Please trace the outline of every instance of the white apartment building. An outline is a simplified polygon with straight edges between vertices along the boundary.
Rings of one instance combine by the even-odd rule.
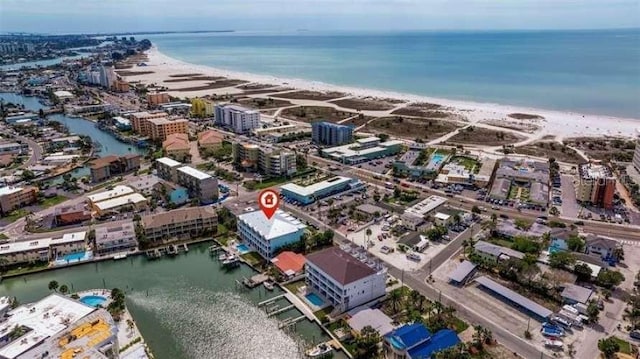
[[[249,133],[254,129],[260,127],[260,115],[259,111],[251,110],[240,106],[227,104],[229,105],[216,105],[215,110],[215,123],[229,128],[236,133]]]
[[[157,172],[157,176],[165,180],[170,181],[176,183],[178,179],[177,173],[177,169],[184,165],[180,162],[167,157],[163,157],[155,160],[155,167]]]
[[[307,289],[312,291],[331,303],[336,309],[343,312],[372,301],[385,295],[386,291],[386,268],[376,259],[370,258],[365,252],[361,252],[357,249],[334,247],[310,254],[306,258],[306,279]]]
[[[288,176],[293,175],[297,172],[296,161],[296,157],[295,153],[283,150],[278,150],[271,148],[261,148],[259,154],[259,168],[262,173],[268,176]]]
[[[216,178],[204,172],[188,166],[184,166],[177,169],[177,183],[187,188],[190,193],[190,197],[199,199],[201,203],[209,204],[218,199],[218,182]]]
[[[267,259],[273,258],[279,248],[289,244],[295,243],[300,241],[304,233],[306,226],[290,214],[279,209],[269,220],[261,210],[252,212],[241,214],[238,218],[238,235],[243,241],[255,250],[263,257]]]

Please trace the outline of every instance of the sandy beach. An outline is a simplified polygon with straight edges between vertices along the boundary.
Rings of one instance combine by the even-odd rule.
[[[623,118],[530,108],[497,104],[460,101],[368,89],[332,85],[324,83],[298,79],[290,79],[240,72],[231,71],[205,66],[192,64],[169,57],[154,47],[147,52],[148,60],[145,66],[135,66],[127,71],[147,73],[131,75],[124,73],[126,80],[167,87],[169,93],[173,96],[182,98],[209,95],[239,95],[245,92],[233,83],[226,87],[202,89],[209,84],[208,77],[223,77],[227,79],[241,80],[253,84],[269,84],[274,86],[273,92],[246,95],[252,97],[268,97],[284,88],[325,92],[331,91],[340,92],[356,98],[374,98],[399,100],[399,107],[414,103],[430,103],[445,106],[453,113],[465,118],[468,122],[478,126],[503,130],[508,126],[511,130],[525,134],[527,139],[523,144],[551,136],[558,140],[571,137],[586,136],[600,136],[633,137],[635,128],[640,127],[640,119]],[[513,113],[536,115],[543,117],[538,119],[514,119],[508,116]],[[185,81],[167,81],[185,74],[197,74],[196,79]],[[381,116],[388,115],[392,111],[361,111],[364,115]],[[323,105],[318,101],[292,100],[295,105]],[[530,127],[528,131],[518,131],[516,127]],[[503,127],[494,127],[501,123],[507,124]],[[333,107],[337,105],[328,104]]]

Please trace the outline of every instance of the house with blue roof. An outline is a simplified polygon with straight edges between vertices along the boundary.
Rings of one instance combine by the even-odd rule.
[[[387,358],[396,359],[426,359],[431,358],[432,354],[454,346],[460,342],[456,332],[450,329],[443,329],[432,335],[429,329],[421,323],[407,324],[392,331],[384,336],[384,345]]]

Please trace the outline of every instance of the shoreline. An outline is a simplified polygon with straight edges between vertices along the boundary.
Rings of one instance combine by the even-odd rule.
[[[453,109],[451,113],[465,116],[470,124],[488,120],[504,120],[512,122],[522,122],[507,116],[513,113],[521,113],[539,115],[545,118],[536,122],[540,129],[534,134],[537,139],[549,135],[557,136],[559,140],[568,137],[594,137],[611,136],[632,138],[634,128],[640,128],[640,119],[578,113],[490,103],[454,100],[389,91],[334,85],[316,81],[288,78],[281,78],[273,76],[226,70],[209,66],[193,64],[173,58],[163,53],[155,45],[145,53],[148,57],[147,66],[133,68],[139,70],[151,71],[151,73],[140,75],[123,75],[127,80],[167,87],[170,94],[177,97],[194,97],[215,94],[243,95],[243,90],[233,86],[221,88],[191,91],[176,91],[180,84],[163,82],[172,75],[190,73],[201,73],[208,76],[217,76],[257,83],[310,91],[328,92],[333,91],[344,93],[352,97],[402,100],[408,104],[425,102],[437,104]],[[317,105],[321,102],[331,105],[326,101],[305,101]],[[206,81],[200,83],[190,82],[190,86],[205,85]],[[270,96],[268,94],[248,95],[251,97]],[[372,113],[385,111],[361,111]],[[273,92],[282,91],[275,88]]]

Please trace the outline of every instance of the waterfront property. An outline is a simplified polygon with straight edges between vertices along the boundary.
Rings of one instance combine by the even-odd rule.
[[[314,143],[324,145],[337,146],[353,142],[353,126],[336,124],[337,123],[325,122],[314,122],[312,125],[312,139]]]
[[[93,184],[110,179],[115,176],[125,174],[139,169],[140,167],[141,156],[136,154],[129,154],[122,156],[110,155],[94,160],[90,163],[90,171]]]
[[[174,239],[196,238],[205,233],[215,233],[217,229],[217,215],[214,207],[189,207],[152,215],[142,216],[141,223],[144,229],[144,236],[146,240],[154,242],[157,241],[168,241]]]
[[[290,214],[279,209],[269,220],[261,210],[242,214],[238,218],[238,236],[242,240],[263,257],[268,260],[272,259],[279,248],[291,244],[301,241],[305,230],[306,226]]]
[[[35,263],[39,262],[44,263],[78,253],[83,253],[87,250],[86,236],[86,232],[66,233],[60,238],[54,239],[48,238],[26,241],[19,241],[7,243],[0,245],[0,256],[7,265],[13,265],[27,263]]]
[[[385,295],[387,271],[380,261],[368,256],[366,252],[358,249],[345,246],[345,249],[338,247],[331,247],[308,255],[305,269],[306,275],[305,279],[307,288],[329,302],[337,311],[342,312],[375,300]]]
[[[592,163],[587,163],[579,165],[579,184],[576,190],[576,199],[580,202],[608,209],[613,208],[613,201],[616,188],[616,179],[609,168],[605,165]]]
[[[240,106],[227,104],[228,105],[215,105],[215,123],[225,127],[236,133],[241,134],[248,133],[252,130],[260,127],[260,111],[250,110]]]
[[[156,160],[154,164],[158,175],[162,179],[176,183],[178,180],[177,169],[183,166],[182,163],[167,157],[163,157]]]
[[[147,94],[147,101],[150,106],[155,106],[163,104],[168,103],[171,101],[169,94],[165,92],[153,92]]]
[[[302,186],[294,183],[289,183],[280,187],[282,195],[287,199],[296,201],[302,204],[309,204],[326,197],[350,190],[361,188],[363,185],[359,180],[347,177],[337,176],[332,178],[306,186]]]
[[[29,148],[28,144],[24,143],[10,142],[2,142],[4,143],[0,143],[0,155],[3,154],[27,154],[29,150]]]
[[[396,328],[392,319],[379,309],[366,308],[358,311],[353,314],[349,313],[350,317],[347,321],[354,334],[359,335],[363,328],[367,326],[370,326],[377,331],[382,337]]]
[[[455,331],[448,329],[443,329],[432,335],[429,329],[421,323],[413,323],[411,324],[406,324],[384,335],[384,346],[386,358],[393,359],[408,359],[431,358],[433,354],[456,345],[461,342]]]
[[[135,227],[133,222],[129,222],[113,227],[99,227],[95,229],[95,252],[99,255],[105,255],[130,250],[136,248],[138,244],[136,238]]]
[[[272,259],[271,258],[271,262],[285,278],[292,278],[298,275],[302,274],[306,260],[304,256],[300,254],[290,251],[283,251]]]
[[[9,213],[14,210],[34,203],[37,199],[38,190],[37,187],[30,186],[22,187],[14,187],[6,186],[4,187],[0,187],[0,212],[4,214]]]
[[[188,189],[190,197],[199,199],[200,203],[206,204],[210,204],[218,199],[218,182],[216,178],[208,174],[194,168],[188,166],[184,166],[177,169],[177,183]]]
[[[324,149],[322,151],[322,156],[327,157],[342,163],[351,164],[355,164],[396,154],[401,151],[403,143],[402,141],[394,140],[383,142],[377,137],[368,137],[370,138],[358,139],[355,143]]]
[[[123,117],[118,116],[114,117],[113,116],[113,121],[116,127],[117,128],[122,131],[127,131],[132,129],[131,121],[130,120]]]
[[[118,358],[119,349],[116,324],[111,316],[106,310],[93,307],[55,293],[48,296],[34,303],[20,306],[10,311],[10,315],[0,325],[0,329],[5,335],[4,343],[0,348],[0,357],[10,359],[35,358],[71,358],[82,352],[82,358]],[[9,334],[16,328],[22,328],[21,335],[17,336]]]
[[[188,129],[188,121],[184,119],[169,119],[167,112],[155,112],[151,113],[147,112],[138,112],[130,114],[132,129],[137,133],[143,136],[146,136],[153,140],[162,141],[166,139],[169,135],[177,133],[187,133]]]
[[[163,141],[162,146],[164,154],[168,157],[178,161],[188,162],[190,158],[190,145],[188,135],[185,133],[175,133],[168,136],[166,140]]]

